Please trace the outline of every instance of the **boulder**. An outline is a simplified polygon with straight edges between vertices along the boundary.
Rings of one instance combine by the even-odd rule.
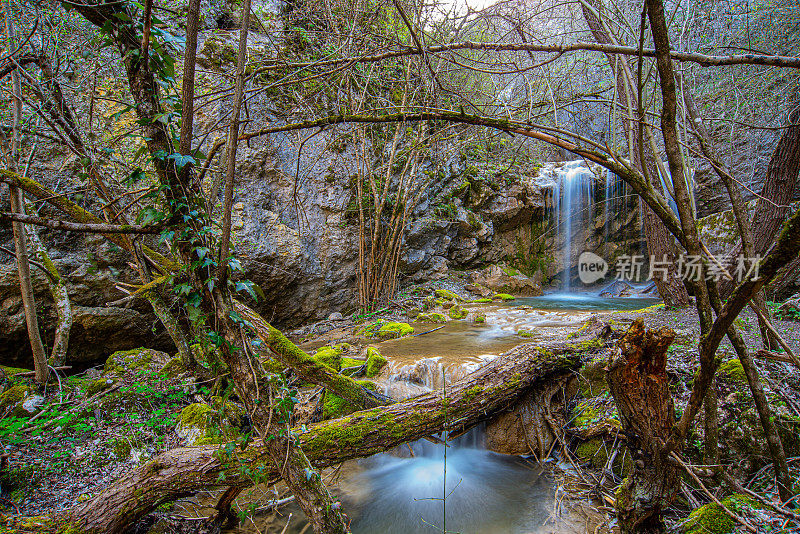
[[[503,265],[492,265],[484,269],[472,273],[470,282],[473,287],[483,286],[497,293],[505,293],[523,296],[537,296],[542,295],[541,280],[541,273],[537,271],[537,277],[528,277],[514,268]]]

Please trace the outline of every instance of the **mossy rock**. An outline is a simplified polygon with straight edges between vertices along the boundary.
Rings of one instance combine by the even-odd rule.
[[[715,503],[709,503],[694,510],[682,527],[685,534],[729,534],[734,532],[737,522],[724,512],[722,508]],[[741,516],[753,516],[755,511],[762,509],[762,505],[748,496],[735,494],[721,500],[722,504],[733,512]]]
[[[8,378],[13,377],[21,373],[27,373],[33,371],[29,369],[18,368],[0,365],[0,371]]]
[[[535,336],[535,334],[533,331],[523,330],[519,330],[517,333],[518,336],[525,338],[531,338]]]
[[[475,299],[468,302],[472,303],[489,303],[493,302],[491,298],[478,298],[480,299]]]
[[[144,443],[140,440],[130,437],[119,437],[113,440],[111,444],[113,452],[117,460],[124,461],[129,458],[133,449],[139,449],[143,447]]]
[[[726,380],[733,382],[746,383],[747,377],[742,365],[738,359],[732,359],[724,362],[718,367],[718,376]]]
[[[476,324],[485,324],[486,322],[486,318],[485,314],[480,313],[476,313],[473,317],[473,322]]]
[[[458,302],[462,302],[465,300],[454,292],[444,289],[436,289],[435,292],[437,298],[447,301],[452,301],[454,300]]]
[[[388,339],[399,338],[413,333],[415,329],[407,323],[401,322],[389,322],[383,324],[379,329],[377,333],[379,338]]]
[[[114,384],[114,380],[107,378],[102,378],[95,380],[91,381],[87,386],[85,396],[86,398],[90,398],[99,393],[109,388]]]
[[[205,41],[198,55],[200,56],[198,59],[200,63],[209,68],[221,69],[226,64],[232,64],[236,62],[237,56],[236,50],[232,44],[223,40],[217,36],[211,35]]]
[[[330,392],[326,392],[323,403],[323,419],[333,419],[341,417],[357,411],[359,409],[348,401]],[[371,380],[358,380],[357,382],[364,387],[373,391],[377,391],[377,387]]]
[[[499,294],[495,294],[492,298],[493,301],[502,301],[504,302],[511,301],[515,300],[515,297],[509,294],[503,293],[497,293]]]
[[[378,350],[372,347],[367,347],[367,363],[366,378],[372,378],[378,375],[383,368],[388,364],[388,360],[384,357],[381,354]]]
[[[338,372],[342,367],[342,351],[339,347],[323,346],[318,349],[313,358],[334,370]]]
[[[8,410],[16,409],[16,407],[20,406],[26,397],[32,393],[32,388],[25,384],[19,383],[5,390],[0,396],[0,416]]]
[[[440,313],[434,312],[429,313],[422,313],[416,317],[416,322],[425,323],[446,323],[447,319],[445,315]]]
[[[166,353],[146,348],[137,348],[132,350],[114,352],[106,361],[104,368],[105,374],[115,374],[119,376],[129,373],[137,374],[152,373],[157,372],[169,361],[170,357]]]
[[[459,305],[454,305],[449,309],[448,314],[449,317],[455,320],[458,320],[466,318],[468,314],[468,311],[464,309]]]
[[[414,332],[414,329],[408,323],[400,322],[389,322],[377,321],[359,328],[354,332],[358,335],[362,335],[370,338],[389,339],[399,338]]]
[[[176,355],[163,366],[159,372],[159,374],[169,379],[175,379],[188,370],[179,355]]]

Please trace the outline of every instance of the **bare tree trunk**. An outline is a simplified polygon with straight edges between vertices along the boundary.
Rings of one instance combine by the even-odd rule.
[[[24,225],[13,221],[12,225],[19,279],[28,334],[32,352],[35,371],[35,379],[40,384],[46,383],[49,373],[46,354],[40,335],[28,255]],[[11,169],[15,171],[19,156],[19,130],[22,114],[21,85],[18,69],[13,69],[12,74],[12,137],[9,153]],[[15,46],[14,24],[15,16],[10,1],[5,4],[6,34],[7,50],[13,50]],[[25,214],[24,200],[22,190],[9,184],[11,210],[15,213]]]
[[[664,532],[661,514],[676,497],[680,480],[676,467],[669,462],[669,451],[665,446],[674,425],[674,406],[669,387],[669,379],[666,372],[666,351],[676,336],[672,330],[666,329],[645,331],[643,320],[638,317],[620,341],[609,359],[607,379],[619,413],[624,433],[630,438],[633,445],[630,449],[634,460],[634,471],[627,477],[618,491],[617,512],[623,534]]]
[[[71,303],[65,281],[50,258],[35,229],[32,225],[28,225],[26,229],[31,252],[37,256],[41,265],[47,270],[48,287],[53,298],[58,317],[50,359],[51,364],[55,367],[65,365],[70,333],[73,322],[73,316]]]

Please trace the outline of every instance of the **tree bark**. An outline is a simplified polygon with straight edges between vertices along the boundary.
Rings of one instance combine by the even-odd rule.
[[[669,461],[669,451],[665,446],[674,425],[674,406],[669,387],[669,381],[666,371],[666,351],[676,336],[672,330],[665,329],[645,331],[643,320],[638,318],[620,341],[609,359],[607,380],[621,419],[623,432],[629,437],[629,444],[634,462],[633,472],[623,483],[618,493],[617,510],[622,533],[657,533],[665,531],[661,517],[662,511],[672,502],[678,491],[680,480],[677,470]]]
[[[800,108],[796,108],[789,116],[789,126],[783,133],[772,155],[762,189],[755,210],[752,221],[754,254],[763,256],[774,242],[777,233],[789,213],[789,205],[792,201],[800,169]],[[739,245],[725,259],[725,263],[732,272],[737,264],[737,259],[745,250]],[[729,297],[735,286],[735,282],[722,279],[720,283],[720,293],[723,299]]]
[[[47,283],[54,302],[58,318],[50,359],[52,366],[57,367],[65,364],[73,318],[71,303],[65,281],[52,261],[38,235],[34,227],[27,226],[27,234],[31,252],[37,256],[40,262],[47,271]]]
[[[534,387],[569,374],[580,366],[581,354],[597,350],[600,344],[583,342],[574,344],[555,344],[539,348],[531,344],[523,345],[492,361],[448,388],[446,404],[438,391],[391,405],[360,411],[345,417],[291,430],[299,450],[304,451],[313,467],[320,468],[335,465],[349,459],[369,456],[442,431],[461,432],[509,407]],[[63,519],[85,534],[117,533],[139,520],[160,504],[215,487],[245,487],[252,484],[251,476],[242,473],[242,462],[263,477],[277,479],[279,475],[268,446],[259,440],[243,451],[235,450],[229,459],[219,453],[219,447],[214,445],[175,449],[162,454],[107,488],[92,499],[75,507]]]

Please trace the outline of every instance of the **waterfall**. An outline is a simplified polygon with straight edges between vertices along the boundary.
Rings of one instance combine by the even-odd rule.
[[[612,229],[612,220],[620,214],[627,212],[627,203],[625,187],[625,182],[620,179],[618,175],[608,170],[606,176],[604,203],[604,240],[606,244],[606,254],[609,255],[608,244],[611,240]]]
[[[576,250],[573,246],[574,233],[585,229],[586,223],[591,221],[591,206],[593,202],[595,178],[594,174],[585,164],[583,160],[569,161],[556,170],[556,176],[554,190],[556,227],[559,234],[564,243],[562,252],[563,274],[562,290],[568,293],[571,289],[571,277],[572,255]],[[579,240],[585,238],[582,232],[578,236]]]

